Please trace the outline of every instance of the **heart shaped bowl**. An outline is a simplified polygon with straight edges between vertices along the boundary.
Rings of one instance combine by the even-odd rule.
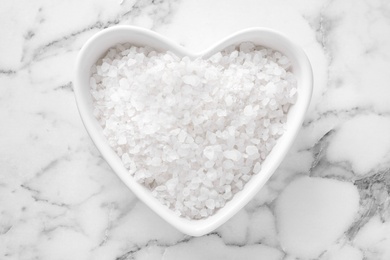
[[[272,175],[283,159],[293,142],[301,126],[312,95],[312,71],[310,63],[303,50],[285,36],[273,30],[264,28],[250,28],[236,33],[222,40],[203,52],[197,53],[192,53],[170,40],[154,32],[145,29],[129,26],[115,26],[97,33],[85,43],[78,55],[76,65],[74,85],[74,91],[80,115],[85,126],[92,140],[107,162],[119,177],[138,197],[142,201],[169,223],[182,232],[194,236],[199,236],[209,233],[224,223],[248,203]],[[298,92],[297,101],[290,109],[287,118],[286,131],[279,139],[271,152],[264,161],[260,172],[252,176],[242,191],[238,192],[224,207],[220,209],[213,215],[205,219],[197,220],[189,220],[178,216],[152,196],[151,192],[135,181],[123,165],[121,160],[109,145],[98,122],[93,115],[93,105],[89,83],[91,66],[106,53],[108,49],[118,43],[130,43],[137,46],[149,46],[160,52],[170,51],[180,57],[188,56],[193,59],[199,57],[206,59],[218,52],[231,45],[235,45],[246,41],[250,41],[257,45],[261,45],[279,51],[289,57],[292,64],[292,71],[297,79]]]

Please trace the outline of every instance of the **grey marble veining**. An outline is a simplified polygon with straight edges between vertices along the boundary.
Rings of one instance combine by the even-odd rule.
[[[390,3],[384,0],[308,1],[219,0],[143,1],[92,1],[1,1],[0,6],[0,117],[2,121],[0,131],[0,259],[254,259],[385,260],[390,259],[390,84]],[[225,224],[210,234],[199,238],[190,237],[179,232],[161,219],[137,199],[109,168],[89,138],[79,117],[72,90],[72,81],[75,58],[83,43],[96,32],[118,24],[131,24],[154,30],[193,50],[199,51],[235,31],[252,26],[263,26],[281,30],[304,48],[313,66],[315,82],[313,97],[306,119],[295,143],[281,165],[270,180],[247,206]]]

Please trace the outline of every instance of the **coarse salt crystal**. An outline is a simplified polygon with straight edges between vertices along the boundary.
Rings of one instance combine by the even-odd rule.
[[[187,136],[187,133],[183,130],[181,130],[178,136],[178,138],[179,142],[183,143]]]
[[[257,153],[258,153],[258,148],[256,146],[252,145],[248,145],[246,148],[246,153],[249,155],[253,155]]]
[[[231,106],[233,104],[233,100],[232,96],[228,95],[225,99],[226,104],[227,106]]]
[[[105,72],[109,70],[110,66],[108,63],[104,62],[103,63],[101,66],[102,73],[103,72]]]
[[[230,160],[224,160],[223,163],[223,168],[229,170],[227,169],[232,169],[234,167],[234,163]]]
[[[199,77],[198,77],[194,75],[187,75],[189,76],[184,76],[183,78],[183,82],[190,85],[195,87],[199,85],[200,84],[200,80]]]
[[[260,162],[257,162],[254,167],[253,170],[253,171],[255,174],[259,172],[261,168],[261,166]]]
[[[237,151],[239,150],[234,149],[232,150],[228,150],[224,152],[223,153],[223,154],[226,158],[234,161],[238,161],[241,157],[241,152]]]
[[[118,143],[117,141],[118,145],[123,145],[127,143],[127,138],[126,137],[122,135],[122,137],[121,135],[118,139]]]
[[[211,161],[214,160],[215,151],[214,151],[213,147],[209,146],[207,146],[206,148],[205,146],[203,153],[206,158]]]
[[[247,105],[244,109],[244,115],[247,116],[251,116],[253,112],[253,109],[251,105]]]
[[[206,207],[210,209],[214,209],[215,207],[215,201],[211,199],[209,199],[205,201],[205,203]]]

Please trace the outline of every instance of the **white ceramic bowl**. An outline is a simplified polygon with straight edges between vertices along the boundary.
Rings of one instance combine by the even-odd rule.
[[[251,28],[236,33],[222,40],[201,53],[192,53],[168,39],[154,32],[145,29],[129,26],[116,26],[101,31],[88,40],[82,48],[77,58],[74,85],[74,91],[79,111],[83,122],[91,138],[107,162],[123,182],[147,205],[170,224],[186,234],[194,236],[200,236],[212,231],[225,222],[246,205],[261,188],[274,172],[286,154],[294,140],[300,128],[310,101],[312,92],[312,71],[310,63],[303,50],[285,36],[273,30],[264,28]],[[89,84],[91,66],[101,57],[105,54],[108,49],[118,43],[129,42],[138,46],[149,46],[160,51],[169,50],[179,56],[188,56],[192,58],[201,57],[206,59],[215,53],[230,45],[245,41],[250,41],[256,44],[272,48],[281,52],[288,56],[292,63],[292,70],[298,80],[298,95],[297,102],[289,111],[287,122],[287,131],[278,139],[277,143],[262,165],[262,170],[251,178],[242,191],[238,193],[222,208],[217,211],[214,215],[202,220],[190,220],[176,216],[175,214],[151,195],[150,191],[135,181],[124,167],[120,159],[108,144],[97,121],[92,114],[93,107]]]

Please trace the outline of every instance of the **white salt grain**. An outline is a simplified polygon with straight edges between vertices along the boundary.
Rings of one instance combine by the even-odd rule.
[[[205,146],[203,153],[206,158],[211,161],[215,159],[214,158],[215,153],[213,147],[209,146],[207,146],[206,148]]]
[[[254,165],[253,171],[255,174],[259,172],[261,170],[261,166],[260,162],[256,162],[255,167]]]
[[[225,99],[226,104],[227,106],[231,106],[233,104],[233,100],[232,96],[228,95]]]
[[[230,160],[227,160],[223,161],[223,168],[228,170],[233,168],[234,167],[234,163]]]
[[[178,136],[178,138],[179,142],[183,143],[187,136],[187,133],[185,131],[181,130]]]
[[[248,145],[246,148],[246,153],[251,156],[252,155],[256,154],[257,152],[258,154],[258,148],[256,146],[252,145]]]
[[[183,82],[186,84],[188,84],[195,87],[196,85],[197,87],[200,83],[200,81],[199,77],[198,77],[194,75],[186,75],[188,76],[183,76]]]
[[[214,170],[209,170],[207,173],[207,178],[211,181],[213,181],[217,179],[218,175],[216,171]]]
[[[244,115],[248,117],[252,115],[253,111],[252,107],[251,105],[247,105],[244,109]]]
[[[206,60],[198,59],[192,60],[188,57],[180,58],[169,52],[159,53],[148,47],[136,47],[126,43],[117,45],[91,67],[90,89],[94,105],[93,114],[101,125],[109,144],[122,160],[124,166],[135,180],[150,190],[152,195],[178,215],[190,219],[206,218],[222,207],[239,191],[243,189],[252,176],[260,172],[262,163],[285,130],[286,116],[297,95],[296,79],[292,73],[289,58],[280,53],[245,41],[238,46],[230,46]]]
[[[238,161],[241,157],[241,152],[237,151],[239,150],[234,149],[232,150],[228,150],[224,152],[223,153],[224,157],[226,157],[226,158],[234,161]]]
[[[118,139],[118,145],[123,145],[127,143],[127,140],[125,136],[120,136]]]
[[[103,63],[101,66],[101,71],[104,72],[109,71],[107,70],[111,67],[110,66],[108,63],[104,62]]]
[[[209,200],[206,200],[205,204],[207,208],[212,209],[216,208],[215,207],[215,201],[211,199],[207,199]]]

